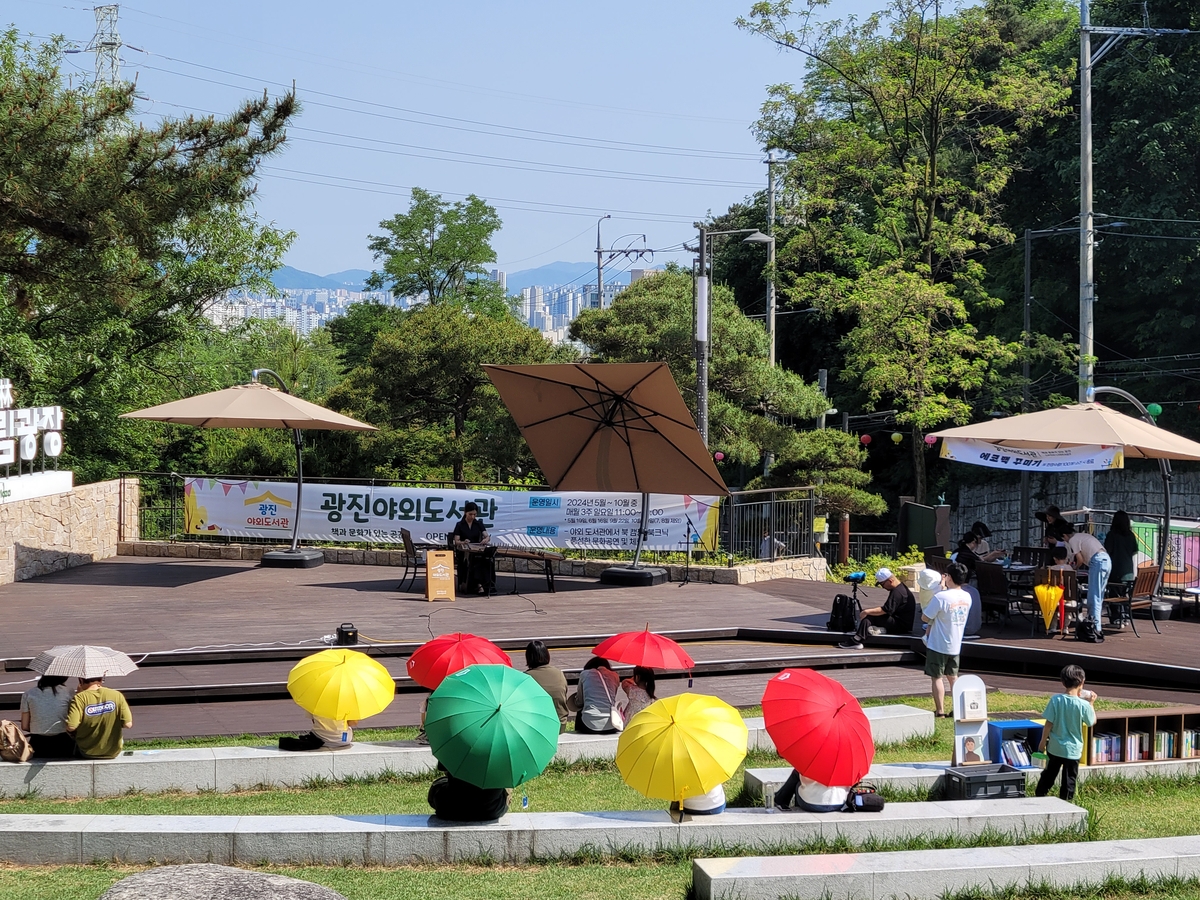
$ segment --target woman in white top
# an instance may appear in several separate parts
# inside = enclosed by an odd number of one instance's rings
[[[850,787],[828,786],[800,774],[794,769],[776,794],[774,804],[778,809],[788,809],[794,801],[797,807],[810,812],[834,812],[842,810],[845,806]]]
[[[568,701],[568,708],[576,711],[576,732],[599,734],[619,732],[624,725],[616,702],[621,680],[604,658],[592,657],[580,673],[576,692]]]
[[[653,671],[647,667],[637,666],[634,670],[631,678],[624,679],[621,683],[621,688],[625,692],[627,699],[625,703],[619,707],[626,724],[640,711],[655,702],[656,683]]]
[[[1067,546],[1070,560],[1077,568],[1086,568],[1088,572],[1087,599],[1089,614],[1093,627],[1096,642],[1103,642],[1104,638],[1101,626],[1100,616],[1106,588],[1112,568],[1112,561],[1102,543],[1092,535],[1085,532],[1076,532],[1070,523],[1062,522],[1059,530]]]
[[[724,812],[726,808],[726,797],[722,783],[705,794],[684,798],[682,806],[684,812],[694,815],[716,815]],[[672,812],[678,809],[678,805],[673,803],[671,808]]]
[[[57,676],[42,676],[35,687],[23,692],[20,703],[21,728],[29,735],[34,756],[40,758],[72,758],[75,754],[75,742],[72,736],[66,732],[65,721],[75,691],[65,685],[68,678]]]

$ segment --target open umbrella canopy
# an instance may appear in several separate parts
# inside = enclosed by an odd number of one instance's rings
[[[341,648],[331,648],[305,658],[295,665],[289,674],[287,686],[291,696],[300,707],[313,715],[338,720],[361,720],[383,711],[394,699],[396,686],[393,677],[379,662],[360,652]]]
[[[59,645],[41,653],[31,661],[29,668],[44,675],[67,677],[104,677],[128,675],[138,668],[127,654],[105,646],[81,645]]]
[[[120,418],[153,420],[209,428],[280,428],[306,430],[377,430],[374,426],[356,420],[261,383],[255,382],[195,396],[124,414]]]
[[[481,788],[514,788],[541,773],[557,752],[560,723],[550,696],[526,673],[502,665],[472,665],[445,678],[428,700],[425,727],[433,755],[453,776]]]
[[[675,801],[705,794],[731,777],[746,755],[748,730],[739,712],[717,697],[685,693],[655,701],[632,718],[618,739],[616,763],[625,783],[648,798]]]
[[[786,669],[768,682],[762,702],[765,725],[780,755],[802,775],[827,786],[852,786],[867,774],[874,756],[874,746],[869,722],[857,700],[839,683],[811,669]]]
[[[406,666],[409,677],[422,686],[432,690],[437,688],[448,675],[472,665],[481,664],[491,664],[511,667],[511,659],[505,651],[487,639],[468,633],[451,633],[436,637],[419,647],[408,660]]]
[[[699,434],[668,367],[662,363],[629,363],[625,364],[566,364],[483,367],[497,388],[548,481],[555,490],[650,492],[681,494],[728,494],[727,488]]]
[[[1200,444],[1098,403],[1071,404],[1054,409],[1011,416],[931,433],[934,438],[972,440],[1024,449],[1046,450],[1083,446],[1121,447],[1126,458],[1181,460],[1200,460]]]
[[[648,626],[646,630],[618,634],[602,642],[593,649],[593,654],[606,659],[630,665],[669,670],[691,670],[694,666],[694,661],[678,643],[666,637],[650,632]]]

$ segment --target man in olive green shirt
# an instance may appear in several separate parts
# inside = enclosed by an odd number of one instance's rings
[[[124,696],[118,691],[105,687],[101,677],[79,678],[79,686],[69,708],[65,725],[66,731],[74,736],[79,754],[87,758],[113,758],[119,755],[123,747],[122,728],[130,728],[133,723],[131,711]]]

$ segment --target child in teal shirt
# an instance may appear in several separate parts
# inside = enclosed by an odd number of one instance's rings
[[[1083,728],[1093,726],[1096,720],[1094,705],[1097,695],[1091,691],[1084,690],[1085,672],[1079,665],[1068,665],[1062,671],[1060,677],[1066,692],[1054,695],[1050,700],[1043,715],[1046,720],[1039,748],[1047,753],[1048,763],[1037,784],[1036,796],[1046,796],[1062,770],[1062,780],[1059,795],[1062,800],[1070,801],[1074,798],[1079,764],[1084,749]]]

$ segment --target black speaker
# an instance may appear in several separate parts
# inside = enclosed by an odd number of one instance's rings
[[[336,630],[336,645],[356,645],[358,642],[358,631],[352,623],[342,623]]]

